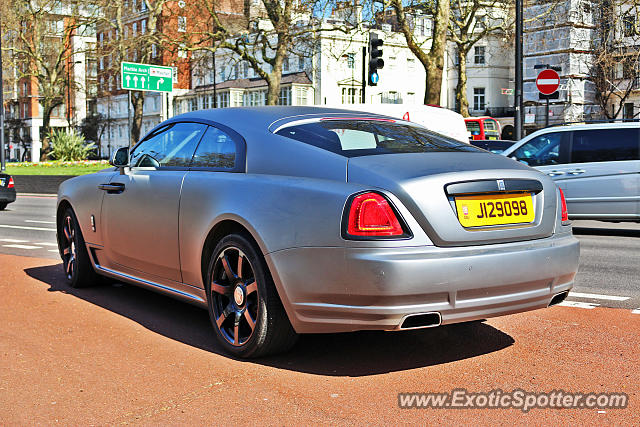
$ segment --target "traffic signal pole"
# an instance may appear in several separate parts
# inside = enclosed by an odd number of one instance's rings
[[[364,104],[366,99],[365,95],[366,87],[366,63],[367,47],[363,45],[362,50],[362,79],[361,84],[362,88],[361,93],[361,103]]]

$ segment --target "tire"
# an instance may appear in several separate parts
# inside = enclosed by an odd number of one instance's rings
[[[242,358],[254,358],[287,351],[295,344],[297,336],[287,316],[263,257],[248,237],[240,234],[231,234],[222,238],[215,248],[209,263],[205,284],[210,319],[218,341],[226,351],[234,356]]]
[[[74,288],[79,288],[93,286],[101,283],[101,277],[93,269],[79,225],[76,216],[71,208],[67,208],[64,212],[62,216],[58,218],[58,246],[61,257],[63,261],[63,270],[69,285]]]
[[[7,207],[8,203],[6,202],[0,202],[0,211],[4,210]]]

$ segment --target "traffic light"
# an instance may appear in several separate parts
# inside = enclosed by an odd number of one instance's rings
[[[379,76],[377,70],[384,67],[384,61],[382,58],[383,51],[380,49],[384,42],[383,39],[378,38],[377,33],[370,32],[369,37],[369,60],[368,83],[371,86],[376,86],[379,80]]]

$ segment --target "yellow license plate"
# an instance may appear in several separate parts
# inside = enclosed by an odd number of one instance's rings
[[[455,201],[458,218],[463,227],[473,227],[495,225],[530,223],[534,221],[535,217],[535,213],[533,207],[533,194],[529,193],[521,194],[504,194],[455,197]]]

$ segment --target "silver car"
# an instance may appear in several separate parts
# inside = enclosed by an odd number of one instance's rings
[[[178,116],[158,125],[131,150],[118,149],[111,161],[115,168],[65,181],[59,188],[57,215],[58,239],[64,270],[72,287],[92,285],[106,277],[152,289],[208,309],[218,341],[228,352],[241,357],[256,357],[289,349],[299,333],[414,329],[468,321],[542,308],[562,301],[571,288],[578,265],[579,245],[568,224],[561,194],[550,178],[524,165],[440,135],[418,125],[379,115],[312,107],[256,107],[198,111]]]
[[[640,122],[559,126],[542,129],[526,137],[506,150],[502,154],[536,168],[552,177],[565,194],[570,219],[591,219],[609,221],[640,221]]]

